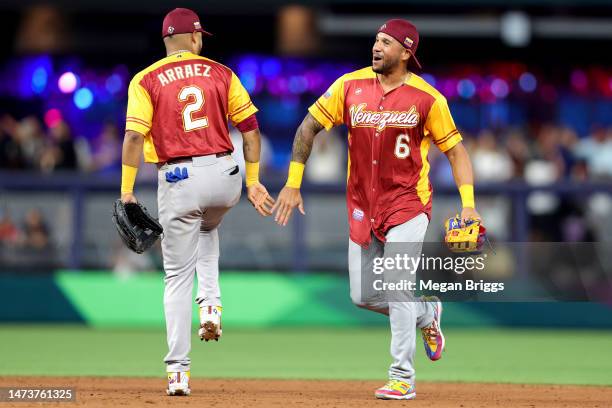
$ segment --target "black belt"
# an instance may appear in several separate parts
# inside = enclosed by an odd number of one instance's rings
[[[158,167],[160,167],[166,164],[171,165],[187,162],[192,161],[193,156],[185,156],[187,157],[182,157],[174,158],[169,160],[164,163],[158,163]],[[231,155],[231,152],[227,151],[225,152],[217,153],[214,155],[218,158],[227,156]]]

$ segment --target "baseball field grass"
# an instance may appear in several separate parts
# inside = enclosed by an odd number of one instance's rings
[[[447,347],[443,360],[433,363],[427,360],[419,344],[417,351],[417,377],[418,381],[541,384],[612,385],[612,331],[527,330],[482,328],[478,329],[446,329]],[[389,332],[383,328],[292,328],[250,329],[226,327],[221,342],[204,343],[194,336],[192,344],[192,377],[197,378],[307,379],[332,380],[384,380],[389,362]],[[0,376],[95,376],[164,377],[163,357],[166,350],[164,330],[126,330],[96,329],[78,325],[0,325]]]

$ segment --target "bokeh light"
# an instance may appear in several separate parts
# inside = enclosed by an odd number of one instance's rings
[[[457,84],[457,92],[461,97],[465,99],[469,99],[473,97],[474,96],[476,92],[476,88],[473,82],[469,79],[461,79]]]
[[[457,83],[455,79],[446,79],[440,81],[440,86],[439,90],[446,98],[450,99],[454,98],[457,94]]]
[[[264,60],[261,66],[261,71],[264,77],[269,78],[273,78],[281,73],[281,64],[278,59],[274,58],[270,58],[265,60]]]
[[[506,81],[500,78],[495,78],[491,83],[490,87],[491,93],[497,98],[501,98],[499,99],[505,98],[508,96],[509,92],[509,87]]]
[[[240,78],[241,82],[247,91],[247,92],[252,93],[256,89],[257,85],[257,78],[254,72],[246,71],[240,75]]]
[[[300,94],[305,92],[308,88],[308,83],[307,79],[303,76],[293,76],[289,78],[288,87],[289,91],[293,94]]]
[[[121,78],[118,74],[114,74],[107,78],[107,79],[105,83],[105,87],[108,92],[112,94],[115,94],[121,91],[123,84],[123,82]]]
[[[527,92],[525,93],[530,93],[536,90],[537,86],[537,80],[533,74],[528,72],[524,72],[519,78],[519,85],[522,91]]]
[[[579,91],[586,91],[588,87],[588,79],[584,71],[580,70],[574,70],[571,74],[570,81],[573,88]]]
[[[73,99],[74,103],[79,109],[83,110],[88,108],[92,105],[93,101],[93,94],[91,90],[87,88],[82,88],[75,92]]]
[[[39,67],[34,70],[31,81],[31,87],[33,92],[37,94],[42,93],[45,89],[47,85],[48,79],[48,75],[47,70],[43,67]]]
[[[58,123],[62,121],[62,115],[60,111],[58,109],[52,108],[47,111],[44,115],[44,121],[47,127],[51,128],[55,127]]]
[[[62,93],[70,93],[74,92],[78,85],[78,77],[74,73],[70,72],[66,72],[60,76],[58,80],[58,87]]]
[[[423,73],[421,76],[426,82],[432,86],[436,87],[436,80],[434,76],[430,74],[426,73]]]
[[[241,78],[246,73],[256,74],[258,70],[258,65],[257,60],[253,57],[245,57],[239,64],[238,69],[238,73]]]

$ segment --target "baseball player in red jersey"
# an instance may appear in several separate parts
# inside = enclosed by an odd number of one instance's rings
[[[415,54],[420,40],[416,27],[406,20],[394,19],[383,24],[378,31],[373,48],[372,66],[342,76],[309,108],[309,112],[296,132],[287,183],[281,192],[273,209],[277,223],[286,225],[295,206],[304,215],[304,204],[299,190],[305,163],[310,153],[315,135],[324,128],[329,129],[344,122],[348,128],[349,159],[347,186],[347,206],[350,231],[349,248],[349,269],[351,299],[357,305],[389,316],[392,336],[391,345],[392,362],[388,373],[389,381],[374,393],[380,399],[415,399],[415,372],[413,366],[417,328],[421,329],[427,355],[432,360],[439,359],[445,346],[440,324],[442,305],[436,297],[416,298],[410,293],[404,294],[405,301],[391,301],[372,289],[372,265],[375,258],[394,256],[394,243],[410,243],[410,256],[419,257],[431,213],[432,190],[428,177],[429,168],[427,153],[432,143],[445,153],[450,162],[462,201],[462,220],[481,219],[475,209],[471,163],[452,118],[445,97],[412,71],[421,68]]]
[[[164,360],[167,367],[169,395],[189,395],[192,300],[193,276],[196,271],[198,282],[196,302],[199,306],[200,323],[199,336],[204,340],[218,340],[221,335],[221,303],[218,279],[219,242],[218,227],[225,213],[238,202],[241,192],[241,176],[237,165],[230,155],[233,149],[228,130],[228,119],[243,135],[248,199],[262,216],[270,215],[274,201],[259,180],[260,135],[255,114],[257,110],[237,77],[228,67],[199,55],[202,48],[202,35],[209,35],[202,27],[197,15],[190,9],[176,8],[164,17],[162,35],[168,55],[135,75],[129,86],[125,137],[123,146],[121,198],[122,202],[135,202],[133,188],[142,152],[146,163],[156,163],[158,170],[158,202],[159,220],[164,229],[162,248],[165,277],[164,304],[169,351]]]

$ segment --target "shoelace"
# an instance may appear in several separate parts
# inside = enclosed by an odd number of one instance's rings
[[[429,339],[438,337],[439,332],[437,326],[434,321],[429,327],[427,327],[422,329],[423,334]]]

